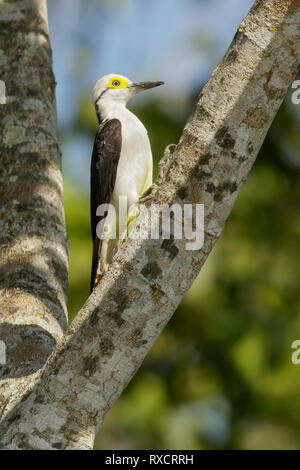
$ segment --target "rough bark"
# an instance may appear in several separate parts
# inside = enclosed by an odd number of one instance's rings
[[[17,449],[91,449],[95,433],[107,412],[126,386],[139,367],[147,353],[196,277],[210,252],[219,237],[239,191],[255,159],[271,123],[300,65],[300,0],[258,0],[240,26],[230,47],[201,93],[174,153],[163,161],[158,184],[153,186],[150,196],[152,203],[201,203],[205,205],[205,240],[202,250],[186,251],[185,240],[129,240],[122,246],[101,283],[87,301],[47,363],[33,389],[6,417],[2,424],[1,433],[2,447]],[[147,232],[146,211],[144,207],[136,231]],[[154,217],[159,220],[158,212]]]
[[[55,84],[52,68],[52,60],[48,32],[46,0],[6,2],[0,0],[0,55],[1,79],[6,83],[6,105],[0,105],[0,326],[0,340],[5,343],[7,363],[0,367],[0,415],[8,411],[11,399],[18,399],[20,391],[29,387],[35,379],[35,374],[45,363],[67,326],[66,303],[68,267],[67,244],[65,228],[61,168],[61,157],[58,140],[55,97]]]

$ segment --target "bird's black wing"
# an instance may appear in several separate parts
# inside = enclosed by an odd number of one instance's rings
[[[99,205],[110,202],[114,188],[116,178],[118,162],[120,157],[122,141],[121,130],[121,122],[117,119],[104,120],[99,127],[95,138],[91,162],[90,185],[91,228],[93,243],[93,253],[91,279],[91,292],[94,287],[98,264],[98,255],[101,244],[101,240],[97,237],[96,230],[97,225],[101,218],[95,215]]]

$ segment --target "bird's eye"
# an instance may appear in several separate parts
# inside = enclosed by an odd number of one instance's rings
[[[125,80],[121,77],[116,76],[111,78],[107,85],[108,88],[119,89],[127,86],[127,84]]]

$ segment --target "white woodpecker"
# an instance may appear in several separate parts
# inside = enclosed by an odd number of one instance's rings
[[[131,225],[138,215],[138,202],[141,195],[151,186],[153,166],[151,149],[147,131],[139,119],[130,111],[126,107],[127,102],[137,93],[163,84],[162,81],[134,83],[122,75],[108,74],[98,80],[93,91],[93,97],[96,109],[99,125],[95,138],[91,163],[91,186],[90,191],[91,225],[93,244],[93,252],[91,282],[91,291],[99,282],[103,274],[107,269],[121,241],[130,230]],[[121,197],[125,197],[127,202],[127,224],[124,233],[119,233],[118,226],[119,202]],[[109,203],[114,210],[110,212],[109,205],[106,214],[97,215],[98,206]],[[100,238],[97,228],[99,221],[102,228],[102,235]]]

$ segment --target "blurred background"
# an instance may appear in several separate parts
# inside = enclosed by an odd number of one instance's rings
[[[300,227],[299,201],[300,197],[300,105],[293,104],[289,93],[275,120],[252,171],[240,194],[221,238],[202,271],[136,376],[108,414],[96,441],[95,449],[300,449],[300,367],[291,362],[291,343],[300,337],[300,253],[299,249]],[[229,45],[239,24],[253,2],[249,0],[52,0],[48,2],[50,30],[54,57],[60,137],[62,146],[67,228],[70,241],[70,276],[69,307],[72,319],[87,297],[92,249],[89,220],[89,175],[90,159],[97,123],[90,92],[97,79],[106,73],[117,73],[129,76],[133,80],[163,80],[167,85],[136,97],[129,105],[148,128],[155,161],[159,160],[166,145],[177,142],[194,100]]]

